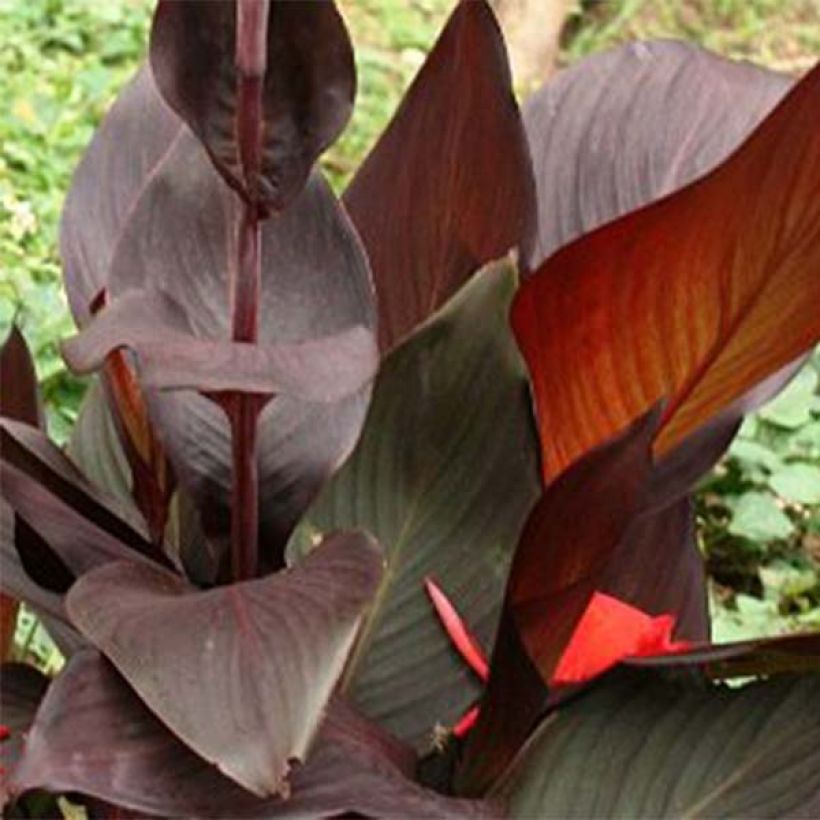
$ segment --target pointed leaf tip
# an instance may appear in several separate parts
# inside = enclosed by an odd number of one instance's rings
[[[168,105],[182,118],[204,145],[219,173],[247,200],[276,211],[284,209],[300,192],[318,155],[334,141],[350,117],[356,84],[352,47],[344,23],[334,3],[294,0],[264,4],[260,24],[267,18],[264,60],[237,68],[237,1],[229,0],[189,3],[160,0],[151,30],[150,61],[158,87]],[[258,124],[259,144],[247,146],[250,136],[244,132],[253,95],[260,110],[251,119]],[[248,164],[248,152],[259,154],[257,163]]]

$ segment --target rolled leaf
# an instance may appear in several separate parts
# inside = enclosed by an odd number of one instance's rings
[[[611,557],[645,501],[651,474],[650,444],[660,418],[660,408],[655,408],[610,442],[585,456],[548,487],[527,520],[514,556],[507,583],[502,615],[479,719],[469,738],[457,781],[461,793],[480,794],[487,789],[527,738],[546,703],[546,685],[551,681],[560,660],[596,589],[599,589]]]
[[[119,562],[83,576],[68,593],[67,608],[74,623],[114,664],[154,713],[197,753],[247,789],[262,797],[287,791],[286,779],[293,759],[304,760],[329,697],[339,677],[358,628],[363,609],[373,595],[381,574],[381,558],[371,539],[357,533],[330,537],[293,571],[199,593],[178,577],[151,566]],[[168,623],[184,624],[184,629],[168,630]]]
[[[517,245],[535,217],[534,190],[526,141],[513,93],[503,38],[486,1],[459,3],[388,127],[351,182],[343,200],[367,248],[379,301],[379,337],[381,350],[389,350],[447,300],[465,280],[487,262],[501,256]]]
[[[425,577],[432,574],[452,598],[459,612],[488,646],[495,626],[507,567],[525,517],[538,491],[535,433],[520,362],[505,324],[514,285],[513,272],[504,264],[483,272],[426,325],[387,358],[380,373],[363,436],[351,460],[332,480],[308,513],[301,535],[310,536],[339,528],[364,527],[385,545],[387,570],[343,679],[344,689],[363,711],[421,750],[430,748],[434,722],[452,724],[479,692],[476,679],[451,647],[436,618],[424,588]]]
[[[685,817],[813,817],[820,806],[820,676],[774,678],[735,689],[707,687],[682,680],[666,680],[651,674],[621,671],[606,678],[588,695],[564,707],[544,722],[496,792],[509,800],[511,816],[551,818]]]
[[[511,312],[514,329],[532,375],[542,441],[544,473],[550,477],[664,397],[669,399],[654,450],[662,456],[758,384],[811,348],[820,336],[820,279],[815,275],[820,259],[820,138],[814,125],[820,115],[820,68],[801,80],[734,155],[710,175],[654,204],[619,219],[559,250],[522,287]]]
[[[284,209],[301,190],[318,155],[335,140],[350,116],[355,90],[355,71],[351,46],[344,24],[333,2],[298,0],[255,4],[269,7],[260,24],[267,16],[267,31],[257,31],[255,36],[263,38],[265,57],[263,66],[245,66],[237,47],[237,9],[240,4],[234,0],[211,0],[206,3],[182,3],[160,0],[154,17],[150,45],[150,62],[158,86],[165,100],[182,118],[207,149],[214,164],[226,181],[248,200],[277,211]],[[242,157],[248,150],[261,153],[260,167],[250,173]],[[257,106],[254,134],[243,133],[249,106]],[[253,146],[243,145],[243,141],[255,138]]]

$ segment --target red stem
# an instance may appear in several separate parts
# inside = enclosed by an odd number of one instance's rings
[[[258,335],[258,314],[261,286],[261,245],[260,212],[256,203],[262,151],[262,99],[267,52],[268,0],[237,0],[236,64],[237,68],[237,110],[236,133],[248,200],[244,200],[237,228],[237,262],[233,288],[232,338],[235,342],[256,343]],[[258,395],[237,393],[226,405],[231,427],[233,464],[231,537],[233,578],[237,581],[255,577],[258,564],[258,477],[256,453],[258,415],[262,404]]]
[[[235,581],[247,580],[256,576],[258,561],[258,476],[256,451],[259,402],[256,396],[237,393],[229,414],[232,438],[233,467],[231,537],[232,541],[232,573]]]

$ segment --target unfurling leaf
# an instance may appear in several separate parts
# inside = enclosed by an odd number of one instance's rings
[[[263,71],[237,63],[237,1],[225,0],[189,3],[160,0],[151,31],[150,60],[156,82],[166,102],[174,109],[203,143],[220,174],[247,200],[277,211],[284,209],[300,192],[318,155],[335,139],[350,117],[356,84],[352,50],[345,26],[333,2],[298,0],[269,3],[266,32],[256,32],[264,38],[266,64]],[[260,168],[248,179],[243,161],[243,134],[239,133],[249,105],[261,107],[257,113]]]

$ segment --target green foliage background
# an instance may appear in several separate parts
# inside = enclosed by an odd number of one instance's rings
[[[35,352],[52,436],[65,442],[86,384],[64,371],[56,341],[74,330],[62,289],[56,240],[61,205],[74,167],[111,100],[144,55],[151,3],[143,0],[0,0],[0,166],[0,336],[4,336],[13,320],[19,322]],[[698,498],[699,529],[713,580],[716,632],[723,639],[820,625],[820,355],[816,355],[782,396],[745,424],[728,457],[704,483]],[[568,22],[560,59],[564,65],[629,38],[663,36],[694,40],[731,57],[748,58],[797,75],[811,66],[820,52],[820,7],[815,0],[593,0],[577,7]],[[342,6],[356,44],[359,79],[357,106],[351,127],[322,162],[336,187],[341,189],[390,116],[453,5],[449,0],[343,0]],[[23,617],[18,636],[42,660],[46,652],[31,616]]]

